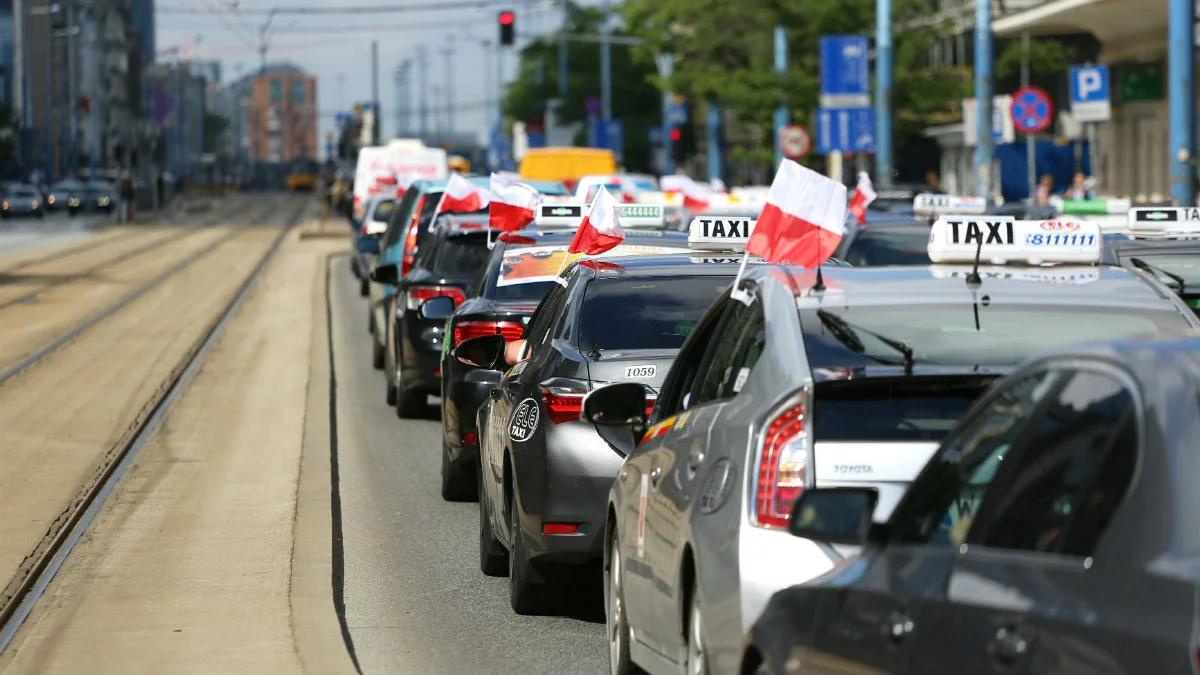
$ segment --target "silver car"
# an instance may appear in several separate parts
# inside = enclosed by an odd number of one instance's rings
[[[806,488],[840,486],[868,487],[878,492],[877,520],[885,519],[946,434],[993,380],[1030,356],[1061,345],[1095,339],[1193,334],[1200,325],[1178,298],[1149,276],[1117,268],[1078,265],[1051,267],[975,267],[959,264],[871,269],[826,268],[821,279],[810,270],[780,267],[748,269],[749,305],[724,295],[705,315],[684,344],[658,395],[648,430],[640,385],[625,382],[596,390],[585,401],[583,414],[617,450],[628,454],[610,491],[605,536],[605,577],[612,672],[632,672],[635,665],[654,673],[736,673],[745,633],[774,592],[827,573],[855,550],[791,536],[787,528],[794,501]]]

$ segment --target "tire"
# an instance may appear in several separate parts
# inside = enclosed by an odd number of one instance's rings
[[[610,675],[640,675],[645,672],[632,661],[630,654],[630,633],[626,615],[623,591],[623,576],[621,570],[621,558],[619,548],[615,539],[609,543],[609,556],[604,572],[606,630],[609,646]]]
[[[397,416],[403,419],[417,419],[426,417],[430,414],[425,391],[415,391],[404,388],[402,381],[396,383],[396,399],[395,404]]]
[[[444,500],[452,502],[465,501],[472,501],[477,498],[476,490],[478,482],[465,467],[450,461],[448,450],[445,441],[443,441],[441,468],[441,495]]]
[[[687,625],[685,629],[686,659],[684,672],[688,675],[707,675],[709,671],[702,638],[703,628],[702,616],[696,581],[694,579],[691,586]]]
[[[379,344],[378,340],[373,338],[372,341],[372,365],[374,369],[383,371],[385,354],[384,353],[384,348]]]
[[[512,542],[509,553],[510,604],[515,613],[522,615],[538,615],[547,613],[550,605],[547,585],[541,580],[539,572],[535,570],[525,548],[524,539],[519,526],[519,509],[514,495],[510,510],[510,529]]]
[[[369,279],[365,277],[360,279],[360,296],[364,297],[368,296],[369,292]]]
[[[477,472],[477,489],[479,493],[479,510],[480,516],[479,545],[480,568],[482,573],[488,576],[497,577],[505,576],[508,570],[508,557],[506,549],[495,537],[492,531],[487,511],[488,503],[482,485],[482,470]]]

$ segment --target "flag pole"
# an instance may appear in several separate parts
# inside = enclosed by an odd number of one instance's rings
[[[431,231],[436,231],[437,222],[441,214],[441,209],[446,196],[447,190],[443,189],[436,206],[435,211],[430,226]],[[418,212],[418,219],[420,214]]]
[[[744,250],[742,259],[735,277],[730,295],[731,298],[739,301],[748,306],[752,303],[753,299],[751,295],[740,288],[740,283],[747,265],[749,255],[748,251]]]

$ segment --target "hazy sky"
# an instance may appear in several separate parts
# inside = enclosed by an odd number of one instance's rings
[[[413,59],[411,125],[415,130],[420,121],[415,108],[420,91],[416,62],[420,45],[426,48],[430,103],[429,130],[439,130],[445,125],[446,49],[452,49],[454,130],[484,134],[494,107],[494,94],[489,90],[496,70],[492,55],[497,36],[496,15],[505,6],[516,10],[518,32],[522,39],[554,31],[561,21],[561,12],[551,0],[470,0],[307,0],[157,0],[157,46],[160,61],[175,58],[167,51],[177,47],[183,58],[220,59],[225,83],[258,68],[258,28],[266,18],[263,12],[275,7],[308,7],[417,6],[425,9],[390,13],[278,14],[273,17],[268,62],[289,61],[318,77],[318,102],[321,140],[332,127],[335,113],[349,109],[354,102],[371,99],[370,44],[375,39],[379,46],[379,96],[383,113],[383,131],[388,138],[397,135],[394,74],[401,61]],[[506,80],[516,74],[515,48],[508,48],[503,64]],[[449,5],[452,9],[427,9],[440,4]],[[485,49],[483,40],[490,40],[493,46]]]

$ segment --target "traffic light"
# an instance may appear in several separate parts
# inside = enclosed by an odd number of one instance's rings
[[[498,13],[499,35],[499,44],[502,46],[510,46],[514,44],[515,30],[515,15],[513,11],[509,10],[503,10]]]

